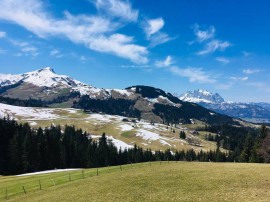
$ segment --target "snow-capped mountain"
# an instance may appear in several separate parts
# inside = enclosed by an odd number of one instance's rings
[[[195,103],[199,103],[201,102],[206,103],[210,103],[215,104],[224,102],[224,99],[217,93],[212,93],[206,90],[204,90],[198,89],[200,90],[189,91],[184,94],[182,94],[179,98],[183,101],[191,102]]]
[[[228,101],[226,101],[217,93],[212,93],[206,90],[196,90],[192,91],[188,91],[188,92],[178,97],[183,101],[184,101],[196,103],[208,109],[210,109],[219,113],[238,118],[247,119],[245,120],[256,122],[270,122],[270,104],[268,103],[240,103]]]
[[[39,92],[39,94],[45,93],[48,95],[59,93],[61,91],[69,90],[69,92],[78,92],[82,95],[89,95],[94,98],[99,96],[106,97],[110,96],[110,92],[104,89],[100,89],[86,84],[65,75],[57,75],[51,67],[47,67],[38,70],[22,74],[0,74],[0,88],[9,89],[13,89],[14,86],[20,85],[20,91],[26,93],[25,95],[29,97],[34,97],[32,91],[31,93],[31,88],[34,88],[36,92]],[[24,96],[21,97],[25,98]]]
[[[106,99],[110,98],[117,99],[138,99],[140,92],[136,92],[135,88],[128,88],[123,90],[117,89],[109,89],[97,88],[93,86],[83,83],[68,76],[56,74],[51,67],[46,67],[32,72],[20,74],[0,74],[0,95],[6,97],[25,99],[31,98],[44,100],[51,100],[56,99],[60,96],[64,96],[68,97],[70,93],[75,92],[79,93],[80,96],[87,95],[91,98],[96,99]],[[169,96],[163,91],[159,90],[155,95],[154,99],[150,99],[146,96],[144,99],[152,103],[159,103],[166,104],[174,106],[178,106],[180,104],[171,102],[167,97]],[[144,88],[142,85],[139,89]]]
[[[178,98],[169,93],[154,87],[138,85],[129,87],[123,90],[117,89],[109,89],[97,88],[93,86],[85,84],[70,77],[65,75],[59,75],[54,72],[52,68],[48,67],[23,74],[0,74],[0,102],[7,104],[11,104],[21,106],[48,106],[71,107],[82,109],[89,112],[93,112],[135,117],[140,118],[159,123],[188,123],[194,119],[204,121],[208,123],[216,122],[221,123],[227,123],[232,121],[231,117],[221,115],[197,105],[182,101]]]

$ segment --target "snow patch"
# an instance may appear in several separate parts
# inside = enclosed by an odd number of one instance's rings
[[[132,93],[127,91],[127,90],[113,89],[113,91],[115,91],[122,95],[130,96]]]
[[[119,128],[122,130],[120,131],[129,131],[135,129],[130,125],[126,124],[122,124],[120,126],[119,124]]]
[[[133,148],[133,146],[126,143],[120,140],[116,139],[112,136],[107,136],[108,140],[111,140],[112,142],[117,148],[118,150],[122,149],[121,150],[132,148]]]
[[[136,136],[142,137],[144,140],[151,141],[158,141],[162,144],[164,145],[168,145],[171,146],[170,144],[165,141],[170,139],[163,137],[162,137],[158,134],[153,132],[142,129],[141,129],[137,132]]]
[[[12,118],[15,118],[15,116],[21,116],[27,118],[24,120],[47,120],[58,119],[61,117],[53,113],[54,111],[54,109],[35,108],[29,107],[22,107],[9,105],[0,103],[0,116],[3,117],[8,115]]]
[[[20,175],[15,175],[19,177],[22,176],[28,176],[42,174],[52,173],[61,172],[70,171],[81,170],[79,169],[55,169],[53,170],[49,170],[37,172],[29,173],[22,174]]]
[[[161,144],[171,146],[169,143],[164,140],[160,140],[160,142]]]

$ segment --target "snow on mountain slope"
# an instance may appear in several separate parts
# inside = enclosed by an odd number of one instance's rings
[[[198,89],[200,90],[189,91],[186,93],[180,96],[179,98],[183,101],[198,103],[202,102],[207,103],[220,103],[224,102],[224,99],[217,93],[214,94],[206,90]]]
[[[56,114],[52,113],[54,112],[54,109],[43,108],[37,109],[39,108],[26,107],[22,107],[4,104],[0,103],[0,118],[2,118],[8,115],[10,116],[10,118],[22,117],[26,117],[25,121],[26,120],[33,120],[31,119],[38,120],[46,120],[59,119],[60,117]]]
[[[22,75],[6,74],[0,74],[0,87],[11,85],[12,85],[18,82],[22,79],[23,79],[23,76]]]
[[[56,74],[52,68],[48,67],[22,74],[14,75],[16,74],[0,74],[0,87],[6,86],[18,83],[20,81],[25,83],[29,83],[36,86],[40,87],[53,88],[70,88],[72,92],[73,91],[79,92],[82,95],[89,95],[94,98],[102,94],[105,97],[110,95],[110,93],[103,89],[96,88],[90,85],[85,84],[68,76],[64,75],[60,75]]]
[[[49,127],[52,125],[60,125],[62,128],[65,125],[73,125],[77,128],[81,128],[82,130],[87,132],[95,139],[99,138],[101,133],[105,132],[108,139],[119,149],[131,148],[135,144],[136,144],[145,148],[150,148],[154,150],[158,150],[160,149],[165,150],[169,148],[180,150],[180,149],[192,147],[184,140],[179,140],[179,134],[180,130],[185,130],[188,136],[192,136],[193,125],[191,129],[186,128],[169,126],[162,124],[154,124],[148,121],[142,119],[138,120],[122,116],[95,113],[91,114],[85,113],[81,110],[69,108],[48,108],[26,107],[20,107],[0,103],[0,118],[7,117],[8,115],[12,118],[23,123],[26,121],[34,128],[43,127],[41,128]],[[210,149],[211,145],[206,144],[204,149]],[[172,132],[172,127],[176,131]],[[198,148],[199,151],[202,148]],[[122,121],[127,120],[129,121]]]
[[[270,105],[257,103],[240,103],[228,101],[224,101],[224,99],[217,93],[212,93],[208,91],[204,90],[194,90],[193,92],[189,91],[179,97],[181,100],[189,102],[197,103],[204,107],[208,109],[210,109],[219,113],[238,118],[246,119],[250,121],[254,120],[254,122],[270,122],[270,109],[266,107]]]

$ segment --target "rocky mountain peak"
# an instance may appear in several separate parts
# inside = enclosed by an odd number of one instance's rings
[[[214,104],[221,103],[225,102],[223,98],[217,93],[212,93],[206,90],[201,89],[197,89],[199,90],[189,91],[181,95],[179,98],[184,101],[198,103],[202,103],[200,102],[206,103],[210,103]]]

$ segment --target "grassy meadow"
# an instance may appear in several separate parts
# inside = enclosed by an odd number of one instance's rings
[[[5,187],[17,187],[20,192],[9,197],[7,201],[112,201],[268,201],[270,197],[270,165],[266,164],[214,163],[190,162],[153,162],[147,163],[128,165],[122,166],[122,171],[119,166],[99,169],[99,175],[97,176],[96,169],[88,169],[84,170],[84,180],[81,170],[76,171],[47,174],[23,177],[0,177],[1,200],[5,200]],[[27,192],[25,195],[22,189],[23,184]],[[39,190],[39,179],[42,185],[42,190]],[[52,185],[52,178],[58,184]],[[71,183],[69,179],[69,172],[71,175]],[[51,181],[50,185],[45,185]],[[31,190],[30,186],[35,187]]]

